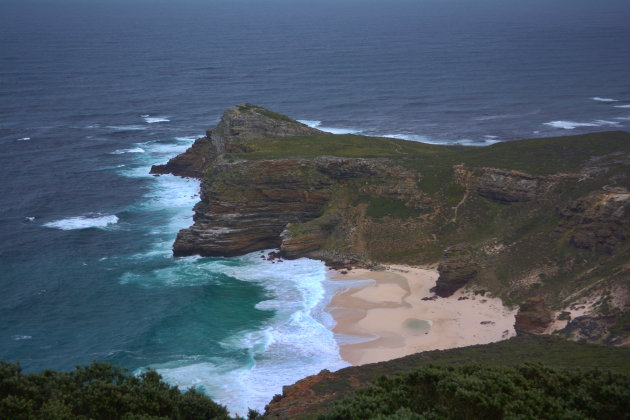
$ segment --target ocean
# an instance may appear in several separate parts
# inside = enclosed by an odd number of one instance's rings
[[[151,367],[182,388],[194,386],[241,415],[250,407],[260,410],[284,386],[326,368],[333,371],[344,366],[325,306],[337,287],[328,278],[323,263],[304,259],[273,264],[256,253],[234,258],[172,258],[171,247],[178,229],[192,224],[192,208],[198,199],[198,181],[170,176],[150,177],[149,167],[177,155],[218,122],[224,109],[242,101],[261,105],[327,131],[396,137],[439,144],[488,145],[497,142],[607,130],[630,130],[630,4],[622,1],[481,1],[476,3],[460,1],[196,1],[4,1],[0,10],[0,358],[20,362],[26,372],[70,368],[96,360],[114,363],[135,372]]]

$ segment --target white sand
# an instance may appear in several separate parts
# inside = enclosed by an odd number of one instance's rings
[[[339,349],[343,359],[354,365],[358,365],[388,360],[427,350],[444,349],[499,341],[515,336],[514,319],[516,311],[505,308],[499,298],[477,296],[471,291],[459,291],[449,298],[438,298],[434,300],[421,300],[434,295],[429,290],[434,287],[438,276],[437,270],[397,265],[388,267],[385,271],[373,271],[355,268],[346,274],[333,270],[329,272],[332,278],[341,282],[349,280],[375,280],[370,284],[335,295],[327,309],[337,322],[334,333],[362,337],[367,341],[355,344],[342,344]]]

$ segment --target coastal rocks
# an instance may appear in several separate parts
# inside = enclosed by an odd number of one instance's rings
[[[434,288],[430,290],[440,297],[449,297],[462,287],[475,278],[478,272],[479,268],[475,263],[469,247],[460,244],[451,247],[446,250],[443,259],[438,266],[439,277]]]
[[[175,256],[198,254],[205,256],[235,256],[258,250],[279,247],[281,240],[280,235],[288,223],[301,223],[320,216],[322,207],[329,201],[331,181],[324,175],[311,168],[305,168],[299,160],[275,160],[273,161],[242,161],[231,163],[217,161],[212,167],[210,175],[202,181],[201,202],[195,206],[194,225],[179,232],[173,248]]]
[[[630,237],[630,220],[627,215],[630,210],[630,192],[621,188],[593,192],[558,209],[561,219],[557,227],[558,232],[570,231],[570,243],[577,248],[591,250],[613,254],[616,248]]]
[[[592,315],[585,315],[576,318],[569,322],[565,328],[560,331],[561,333],[569,336],[573,340],[586,340],[592,342],[603,342],[610,334],[610,328],[614,325],[616,320],[614,316]],[[629,334],[627,330],[625,334]]]
[[[449,297],[462,287],[475,278],[478,272],[478,266],[474,263],[472,255],[469,248],[465,245],[460,244],[450,247],[445,251],[443,259],[438,266],[439,277],[434,288],[432,290],[437,296],[444,297]]]
[[[544,300],[539,297],[533,297],[528,299],[520,305],[519,310],[515,318],[515,329],[518,335],[537,335],[545,333],[545,332],[553,320],[553,313],[545,304]]]
[[[467,186],[471,190],[481,196],[495,201],[507,203],[512,202],[524,202],[539,199],[549,193],[559,182],[570,179],[577,179],[580,175],[568,174],[559,174],[548,176],[538,176],[519,171],[485,167],[472,170],[467,169],[464,165],[455,165],[454,170],[454,178],[457,183]]]
[[[316,414],[320,408],[319,406],[337,398],[340,393],[335,391],[327,392],[316,391],[318,385],[327,383],[337,379],[337,375],[325,369],[316,375],[310,376],[299,381],[292,385],[283,387],[283,391],[281,395],[277,394],[265,408],[264,418],[294,419]],[[347,394],[348,390],[342,393]]]
[[[151,174],[172,174],[178,176],[184,177],[201,178],[207,166],[216,159],[217,155],[216,149],[211,140],[207,137],[203,137],[196,140],[190,148],[185,152],[169,160],[167,164],[161,165],[153,165],[150,171]]]
[[[219,156],[207,170],[201,186],[201,202],[195,206],[194,225],[179,232],[173,248],[176,256],[197,254],[207,256],[236,256],[257,250],[280,247],[284,257],[293,258],[310,255],[324,244],[328,236],[340,222],[341,216],[335,212],[328,212],[323,218],[324,207],[330,200],[333,194],[349,182],[354,180],[375,177],[381,178],[392,171],[384,159],[345,158],[325,156],[309,159],[242,160],[231,162]],[[317,222],[307,225],[301,225],[318,218]]]

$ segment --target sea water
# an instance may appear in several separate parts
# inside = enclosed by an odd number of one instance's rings
[[[199,181],[166,175],[151,176],[150,167],[179,154],[219,121],[224,108],[245,101],[262,105],[325,131],[396,137],[438,144],[485,145],[522,138],[630,129],[630,35],[628,3],[615,1],[591,2],[478,2],[336,1],[206,2],[43,2],[6,0],[0,8],[0,358],[20,362],[26,371],[69,368],[96,360],[119,364],[134,372],[155,367],[172,384],[198,388],[242,415],[248,407],[260,409],[285,385],[325,368],[334,370],[347,365],[339,358],[338,340],[331,332],[334,322],[324,309],[336,289],[321,262],[308,260],[273,262],[263,258],[270,250],[232,258],[173,258],[171,248],[178,230],[192,224],[192,208],[199,198]]]

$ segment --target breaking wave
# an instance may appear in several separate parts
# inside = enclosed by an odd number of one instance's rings
[[[94,228],[105,228],[110,225],[118,222],[118,217],[114,215],[90,215],[88,216],[81,216],[68,218],[46,223],[42,226],[64,230],[72,230]]]

